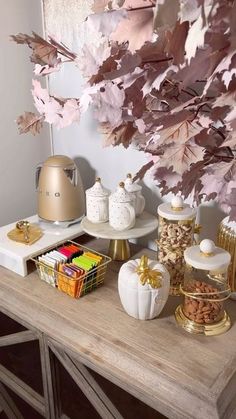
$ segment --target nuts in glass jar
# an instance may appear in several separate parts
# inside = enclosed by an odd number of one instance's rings
[[[197,323],[202,324],[210,324],[219,321],[223,315],[223,304],[221,301],[217,301],[217,299],[220,299],[219,290],[215,287],[202,281],[194,281],[191,285],[189,284],[185,291],[190,293],[197,293],[195,298],[185,295],[183,310],[184,314],[191,320]]]
[[[178,287],[182,283],[184,276],[184,251],[187,247],[191,245],[192,241],[193,233],[193,223],[183,221],[171,222],[162,218],[160,224],[160,234],[158,242],[159,249],[158,258],[161,263],[165,264],[171,276],[171,287]]]

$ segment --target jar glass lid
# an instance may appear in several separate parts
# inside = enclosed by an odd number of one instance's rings
[[[160,216],[169,220],[185,220],[192,219],[196,216],[197,210],[196,208],[191,208],[190,205],[184,203],[182,198],[178,196],[174,196],[176,197],[173,197],[170,203],[164,203],[159,205],[157,211]]]
[[[187,264],[197,269],[211,271],[228,269],[227,268],[230,262],[231,257],[229,253],[225,250],[219,247],[216,247],[213,241],[208,239],[205,239],[201,241],[200,245],[188,247],[184,252],[184,258]]]

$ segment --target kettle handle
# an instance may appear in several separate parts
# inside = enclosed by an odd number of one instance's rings
[[[35,177],[35,181],[36,191],[38,190],[39,178],[42,167],[42,163],[40,163],[36,168]]]

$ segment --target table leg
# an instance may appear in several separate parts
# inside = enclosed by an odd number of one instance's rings
[[[116,240],[110,240],[109,249],[108,253],[109,255],[113,260],[124,261],[130,258],[130,248],[128,240],[120,240],[114,239]]]

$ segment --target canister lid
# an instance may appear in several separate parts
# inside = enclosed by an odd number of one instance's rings
[[[138,184],[134,182],[133,181],[132,175],[129,173],[126,178],[124,184],[125,182],[125,187],[128,192],[138,192],[142,190],[142,187]]]
[[[132,202],[133,200],[133,196],[126,190],[124,182],[120,182],[117,189],[114,193],[110,195],[109,199],[113,202],[120,203]]]
[[[231,257],[229,253],[225,250],[219,247],[216,247],[214,241],[207,239],[201,241],[200,245],[188,247],[184,252],[184,258],[187,264],[197,269],[206,270],[208,271],[223,270],[227,268],[230,262]]]
[[[99,177],[97,177],[95,182],[94,185],[90,188],[86,190],[86,195],[91,196],[97,197],[101,197],[108,196],[109,195],[109,191],[105,188],[103,186],[101,182],[101,178]]]
[[[184,203],[182,198],[180,196],[177,196],[173,197],[170,203],[164,203],[159,205],[157,210],[159,215],[169,220],[183,220],[192,219],[196,216],[197,210],[196,208],[192,208],[187,204]]]

